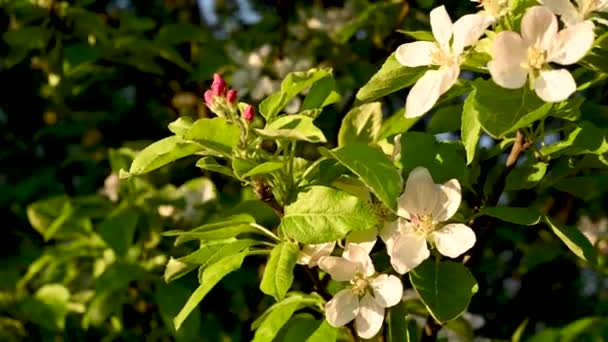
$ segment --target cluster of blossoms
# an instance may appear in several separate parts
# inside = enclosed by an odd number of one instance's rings
[[[213,75],[213,81],[210,89],[204,92],[204,97],[205,103],[211,111],[221,117],[226,117],[232,120],[236,115],[239,108],[237,101],[237,91],[234,89],[228,89],[228,86],[225,80],[217,73]],[[255,118],[255,113],[253,106],[247,105],[241,112],[241,116],[245,121],[250,122]]]
[[[370,338],[376,335],[381,328],[384,318],[384,310],[399,303],[403,296],[403,287],[399,278],[393,275],[377,274],[369,255],[376,242],[378,234],[384,242],[394,270],[401,275],[412,270],[430,256],[429,245],[437,249],[439,253],[451,258],[458,257],[472,247],[476,240],[473,230],[464,224],[451,223],[445,224],[457,211],[461,202],[461,190],[459,182],[454,179],[442,184],[435,184],[428,170],[422,166],[412,170],[406,182],[405,190],[400,197],[396,221],[387,223],[381,231],[352,232],[347,238],[344,250],[341,257],[331,256],[336,244],[335,242],[303,246],[298,263],[312,267],[318,266],[337,282],[348,282],[348,286],[336,294],[326,305],[326,318],[331,325],[337,327],[343,326],[354,319],[358,335],[363,338]]]
[[[494,82],[500,86],[509,89],[517,89],[523,87],[527,81],[541,99],[547,102],[559,102],[565,100],[576,91],[576,82],[567,69],[552,69],[549,63],[556,63],[562,65],[572,65],[582,59],[592,47],[594,40],[593,23],[588,19],[593,11],[608,11],[608,1],[590,0],[578,0],[578,9],[567,0],[543,0],[544,6],[534,6],[527,9],[521,21],[521,34],[510,31],[503,31],[495,35],[491,52],[492,58],[487,67]],[[396,59],[405,67],[438,66],[438,68],[429,70],[420,78],[412,88],[406,100],[406,118],[420,117],[433,107],[441,95],[447,92],[457,81],[463,59],[470,49],[482,36],[486,29],[508,13],[508,0],[482,0],[474,2],[480,2],[484,9],[476,14],[464,15],[453,24],[444,6],[433,9],[430,14],[431,29],[436,42],[420,41],[401,45],[396,51]],[[560,15],[566,27],[558,31],[558,23],[555,14]]]

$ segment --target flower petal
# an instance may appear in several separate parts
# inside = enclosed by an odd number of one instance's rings
[[[363,231],[353,231],[347,236],[346,241],[346,249],[350,249],[350,246],[354,245],[358,246],[362,248],[369,254],[373,248],[376,242],[377,238],[377,232],[375,228]]]
[[[388,252],[392,249],[394,242],[398,237],[400,235],[399,230],[399,221],[404,219],[400,218],[392,222],[386,222],[383,227],[380,231],[379,234],[381,238],[385,244]]]
[[[548,58],[551,62],[555,62],[564,65],[574,64],[584,57],[594,44],[594,26],[591,21],[586,21],[569,27],[562,30],[558,33],[557,38],[554,42]]]
[[[492,48],[493,60],[488,63],[488,68],[494,82],[503,88],[514,89],[521,88],[526,82],[528,71],[521,66],[526,60],[527,48],[522,38],[517,33],[508,31],[503,31],[496,36]]]
[[[412,214],[417,215],[422,215],[431,214],[436,206],[439,199],[439,192],[437,187],[433,180],[431,175],[427,169],[423,167],[417,167],[411,171],[407,179],[405,189],[403,193],[398,200],[399,203],[397,213],[399,216],[409,218]]]
[[[317,265],[320,258],[327,256],[329,256],[335,247],[335,242],[330,242],[326,243],[306,245],[302,248],[298,258],[297,263],[303,265],[308,265],[309,267],[313,267]]]
[[[484,32],[492,22],[491,18],[485,15],[473,14],[463,16],[456,21],[453,26],[453,42],[452,47],[454,52],[460,54],[465,47],[472,45],[477,42],[484,33]]]
[[[570,72],[565,69],[560,69],[556,70],[546,70],[540,71],[540,75],[535,81],[535,92],[541,99],[547,102],[559,102],[565,100],[576,91],[576,83]]]
[[[343,326],[354,319],[359,314],[360,310],[358,296],[350,289],[345,289],[338,292],[325,306],[326,318],[330,325],[337,327]]]
[[[360,272],[367,277],[371,276],[375,273],[375,269],[372,261],[367,251],[363,248],[355,244],[352,244],[346,248],[343,253],[343,258],[350,261],[354,264],[356,268],[356,272]]]
[[[451,88],[457,81],[460,71],[459,65],[455,64],[449,67],[441,68],[438,70],[429,70],[421,77],[411,89],[406,100],[406,107],[405,118],[415,118],[421,116],[430,110],[435,104],[441,95]]]
[[[397,239],[394,244],[392,249],[389,254],[392,266],[397,273],[404,274],[413,269],[430,256],[425,237],[417,234],[404,234]]]
[[[521,28],[522,37],[528,46],[535,46],[544,50],[548,50],[557,34],[558,26],[557,20],[554,14],[547,8],[543,6],[533,6],[526,11],[522,19]]]
[[[439,252],[443,255],[452,258],[456,258],[471,248],[476,243],[476,236],[472,229],[463,224],[449,224],[434,232],[433,232],[431,236]]]
[[[416,42],[403,44],[398,47],[395,53],[395,57],[400,64],[407,67],[416,67],[430,65],[432,64],[432,54],[438,50],[436,43],[425,41],[418,41]]]
[[[498,85],[504,88],[511,89],[517,89],[523,87],[526,82],[528,71],[519,65],[508,63],[502,63],[498,60],[493,60],[488,63],[488,68],[491,75],[493,81]]]
[[[568,14],[572,15],[576,15],[577,11],[576,7],[572,4],[570,0],[539,0],[539,4],[540,3],[550,9],[554,14],[559,15],[564,15]]]
[[[449,43],[453,30],[453,25],[448,13],[443,5],[433,9],[430,13],[430,20],[432,32],[434,37],[439,44],[442,49],[447,50]]]
[[[365,339],[369,339],[375,336],[380,330],[382,326],[384,318],[384,308],[377,304],[373,297],[367,293],[360,301],[360,306],[359,313],[356,317],[355,322],[355,326],[358,336]]]
[[[372,287],[375,300],[380,306],[384,308],[393,306],[400,302],[403,296],[403,286],[401,280],[397,277],[393,275],[381,274],[372,281],[371,286]]]
[[[451,218],[457,211],[461,202],[461,186],[457,179],[453,179],[439,186],[439,199],[432,215],[434,222],[444,222]]]
[[[354,263],[342,257],[329,256],[321,258],[318,262],[318,266],[324,271],[330,274],[332,278],[336,281],[348,281],[353,280],[355,276],[357,271],[357,265]]]

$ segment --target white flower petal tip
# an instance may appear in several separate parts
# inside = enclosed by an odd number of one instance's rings
[[[399,237],[395,243],[392,249],[389,253],[391,264],[396,272],[400,274],[404,274],[412,270],[425,260],[431,255],[427,245],[426,237],[415,234],[407,234]]]
[[[357,265],[349,260],[342,257],[327,256],[329,257],[323,257],[318,261],[318,265],[321,269],[329,274],[336,281],[349,281],[354,278],[357,271]]]
[[[393,306],[399,303],[403,296],[403,286],[401,280],[397,277],[393,275],[381,274],[373,280],[371,285],[373,290],[375,300],[380,306],[385,308]]]
[[[360,310],[358,296],[350,289],[344,289],[337,293],[325,306],[326,318],[330,325],[337,327],[343,326],[357,317]]]
[[[475,234],[471,228],[463,224],[448,224],[433,233],[432,238],[438,251],[443,255],[452,258],[456,258],[472,248],[476,241],[476,237]]]
[[[570,72],[564,69],[558,69],[560,70],[541,71],[539,76],[536,80],[535,87],[535,92],[543,101],[552,103],[566,100],[569,97],[576,91],[576,83]]]
[[[395,56],[398,62],[402,65],[408,67],[417,67],[431,65],[433,60],[432,55],[438,51],[438,49],[435,43],[426,41],[418,41],[415,42],[403,44],[396,49]]]
[[[364,339],[370,339],[378,333],[382,327],[384,316],[384,308],[378,304],[374,298],[368,294],[365,294],[361,300],[359,309],[359,313],[356,317],[355,322],[355,326],[358,336]]]
[[[306,265],[311,268],[317,266],[319,260],[323,257],[329,256],[335,247],[335,242],[328,242],[330,243],[325,243],[309,245],[305,245],[302,249],[298,257],[297,263],[301,265]]]

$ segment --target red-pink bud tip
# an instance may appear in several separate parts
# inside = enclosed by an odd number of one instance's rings
[[[228,91],[226,97],[227,101],[229,104],[233,104],[236,103],[237,97],[237,91],[234,89],[232,89]]]
[[[226,96],[227,84],[223,78],[217,73],[216,72],[213,76],[213,82],[211,86],[211,89],[214,96]]]
[[[255,113],[254,107],[250,105],[248,106],[247,106],[243,112],[242,116],[246,121],[250,122],[254,119]]]
[[[212,91],[210,90],[206,90],[204,94],[204,99],[207,106],[211,107],[213,102],[214,96]]]

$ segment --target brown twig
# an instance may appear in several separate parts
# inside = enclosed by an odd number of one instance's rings
[[[531,146],[531,142],[527,140],[525,136],[521,131],[517,131],[514,143],[505,163],[505,166],[495,183],[492,192],[486,201],[484,205],[496,206],[500,197],[504,191],[507,177],[516,166],[519,159],[527,149]],[[492,220],[482,217],[479,219],[475,219],[468,223],[471,228],[481,234],[475,246],[468,255],[463,255],[458,259],[463,263],[475,260],[480,256],[484,245],[488,237],[488,228]],[[438,333],[442,326],[429,315],[423,329],[423,335],[421,341],[426,342],[432,342],[436,341]]]
[[[259,199],[268,204],[275,212],[281,219],[284,215],[284,210],[282,206],[278,202],[274,196],[271,188],[264,182],[260,180],[254,180],[253,185],[254,190]]]

